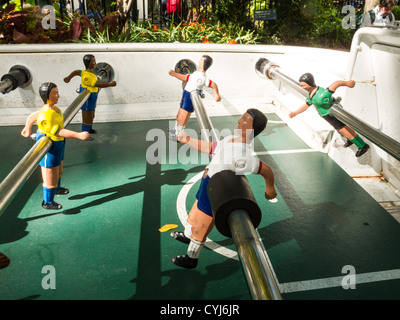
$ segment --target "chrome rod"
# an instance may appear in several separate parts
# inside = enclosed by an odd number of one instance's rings
[[[6,91],[13,85],[12,81],[8,79],[5,79],[0,82],[0,92],[5,91]]]
[[[272,269],[271,269],[262,244],[251,222],[247,212],[243,210],[235,210],[228,216],[228,221],[232,235],[242,266],[253,300],[281,300],[282,298],[276,281]]]
[[[1,183],[0,186],[0,217],[4,211],[18,192],[29,178],[45,154],[48,152],[52,145],[52,141],[48,136],[43,136],[36,142],[28,152]],[[86,89],[74,100],[64,113],[65,116],[64,121],[64,127],[66,127],[82,106],[89,97],[90,92]]]
[[[334,103],[329,110],[330,114],[364,136],[377,146],[398,160],[400,160],[400,143],[396,141],[390,137],[379,130],[366,123],[344,110],[339,103]]]
[[[211,133],[211,140],[215,142],[219,140],[214,128],[206,112],[203,104],[200,97],[199,93],[195,90],[190,93],[190,95],[196,115],[197,120],[199,124],[201,130],[207,142],[211,142],[209,138]]]

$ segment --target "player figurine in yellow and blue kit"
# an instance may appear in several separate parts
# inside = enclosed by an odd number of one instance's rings
[[[81,78],[80,93],[86,89],[90,91],[90,95],[87,101],[83,104],[81,108],[82,112],[82,131],[86,131],[92,134],[96,134],[98,132],[92,128],[95,115],[95,109],[97,104],[97,100],[99,88],[112,87],[116,86],[116,81],[106,82],[99,81],[96,75],[93,71],[96,65],[96,60],[94,56],[90,54],[84,56],[83,60],[86,70],[77,70],[73,71],[70,75],[64,78],[64,82],[69,83],[72,78],[76,76],[80,76]]]
[[[54,198],[56,194],[61,195],[68,194],[69,190],[65,188],[61,187],[61,177],[63,170],[63,164],[65,145],[65,138],[73,138],[83,140],[89,140],[90,136],[88,132],[76,132],[64,128],[64,121],[62,112],[56,105],[59,98],[59,92],[55,83],[47,82],[41,85],[39,89],[40,96],[45,104],[40,111],[34,112],[29,116],[23,129],[21,135],[25,137],[30,137],[32,125],[36,122],[38,127],[36,138],[36,142],[45,134],[53,141],[52,146],[40,162],[43,182],[43,198],[42,207],[46,209],[61,209],[63,206],[55,202]]]

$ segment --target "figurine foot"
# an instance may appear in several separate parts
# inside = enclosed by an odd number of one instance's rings
[[[359,157],[366,153],[369,149],[370,148],[368,144],[365,144],[364,147],[358,149],[358,150],[355,155],[357,157]]]
[[[188,244],[190,243],[190,239],[185,236],[184,232],[180,231],[174,231],[170,233],[171,237],[172,237],[177,240],[183,243]]]
[[[176,129],[173,129],[169,128],[168,131],[168,136],[171,141],[175,141],[175,142],[179,141],[177,139]]]
[[[344,145],[344,148],[346,148],[352,145],[353,143],[353,142],[349,140],[348,139]]]
[[[68,189],[61,187],[55,191],[55,194],[58,195],[64,195],[69,193],[69,189]]]
[[[187,269],[191,269],[196,268],[198,263],[198,259],[195,259],[191,258],[187,255],[180,255],[173,258],[172,257],[172,262],[176,265]]]
[[[59,204],[54,201],[53,202],[49,204],[50,203],[45,203],[43,200],[42,205],[42,206],[44,209],[57,210],[62,209],[62,205]]]

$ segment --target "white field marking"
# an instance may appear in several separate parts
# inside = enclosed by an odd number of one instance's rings
[[[290,150],[284,150],[266,151],[254,152],[252,153],[258,156],[260,155],[264,155],[271,154],[269,155],[278,154],[286,154],[301,153],[316,152],[320,152],[320,151],[312,149],[294,149]]]
[[[271,120],[268,120],[268,123],[285,124],[287,124],[283,121]]]
[[[313,290],[330,288],[342,286],[342,281],[345,275],[342,276],[320,279],[302,281],[279,284],[278,285],[281,293],[288,293],[293,292]],[[359,284],[391,280],[400,279],[400,269],[393,269],[393,270],[373,272],[370,273],[356,274],[356,278],[355,285]]]

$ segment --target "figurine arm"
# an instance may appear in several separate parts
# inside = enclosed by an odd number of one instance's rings
[[[99,81],[96,83],[96,87],[102,88],[107,87],[115,87],[117,85],[116,81],[106,82]]]
[[[338,80],[331,84],[328,88],[330,91],[335,92],[337,88],[342,86],[346,86],[350,88],[353,88],[355,85],[355,81],[353,80],[344,81],[342,80]]]
[[[21,135],[25,137],[29,137],[31,134],[31,129],[34,122],[37,121],[38,116],[40,111],[37,111],[28,116],[25,126],[21,132]]]
[[[87,140],[90,138],[90,134],[87,131],[77,132],[63,128],[58,132],[58,134],[57,135],[64,138],[73,138],[81,140]]]
[[[289,113],[289,117],[292,118],[301,113],[307,110],[310,106],[311,105],[305,104],[303,105],[299,108],[296,111],[292,112]]]
[[[218,103],[221,99],[221,96],[220,98],[218,87],[216,83],[214,82],[212,82],[210,86],[213,89],[215,97],[215,99]]]
[[[72,72],[71,73],[71,74],[63,79],[65,81],[63,82],[69,83],[72,78],[76,76],[80,76],[81,70],[76,70]]]
[[[186,81],[187,77],[188,76],[180,73],[178,73],[172,70],[170,70],[169,72],[169,76],[170,75],[177,78],[178,79],[182,81]]]
[[[277,193],[274,186],[274,174],[272,170],[268,165],[261,161],[260,160],[260,165],[259,174],[262,175],[265,181],[266,185],[265,196],[267,200],[274,199],[277,195]]]
[[[195,149],[203,153],[211,153],[212,147],[212,143],[192,138],[182,131],[178,135],[177,140],[182,143],[184,144],[188,144],[191,148]]]

